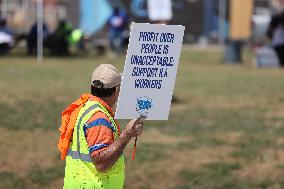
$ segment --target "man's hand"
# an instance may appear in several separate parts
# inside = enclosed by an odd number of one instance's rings
[[[126,126],[124,130],[125,130],[126,134],[131,137],[136,137],[142,134],[143,127],[144,125],[144,120],[147,118],[143,116],[141,117],[140,118],[131,120]]]

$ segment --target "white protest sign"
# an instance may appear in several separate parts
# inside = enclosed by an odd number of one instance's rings
[[[172,19],[172,5],[171,0],[149,0],[147,1],[148,11],[148,16],[151,21],[167,21]]]
[[[168,118],[175,81],[183,38],[185,27],[180,25],[147,24],[143,23],[132,23],[130,37],[130,42],[128,48],[122,79],[115,117],[117,119],[130,119],[137,118],[142,115],[147,117],[148,120],[167,120]]]

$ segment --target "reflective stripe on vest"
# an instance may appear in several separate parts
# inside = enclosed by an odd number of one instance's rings
[[[80,126],[83,119],[88,113],[95,109],[100,107],[99,104],[95,104],[91,106],[83,113],[79,119],[77,126],[76,124],[77,130],[77,152],[79,155],[79,157],[81,157],[80,150],[80,144],[79,137],[80,139],[79,134]]]
[[[76,126],[77,132],[77,137],[76,135],[77,141],[77,151],[73,151],[71,147],[71,149],[69,148],[67,155],[72,157],[72,159],[79,159],[86,162],[92,162],[92,159],[89,153],[87,154],[81,153],[80,150],[80,127],[81,123],[85,116],[93,110],[97,108],[108,116],[112,124],[114,124],[115,130],[113,133],[114,133],[116,139],[118,137],[117,134],[118,129],[113,119],[109,113],[106,110],[100,103],[96,102],[95,104],[91,106],[86,110],[84,112],[80,117],[78,122]]]
[[[89,154],[86,154],[80,153],[77,151],[72,151],[72,149],[69,149],[67,155],[72,157],[72,159],[79,159],[86,162],[92,162],[92,159]]]

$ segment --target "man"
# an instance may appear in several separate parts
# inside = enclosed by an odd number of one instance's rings
[[[27,53],[28,55],[32,55],[36,53],[37,45],[37,41],[38,33],[37,28],[38,26],[36,21],[31,27],[26,39],[27,49]],[[44,44],[49,34],[49,30],[48,26],[44,23],[43,24],[43,36]]]
[[[7,20],[4,18],[0,18],[0,55],[5,55],[9,53],[14,44],[14,37],[12,32],[8,26],[7,25]]]
[[[57,27],[53,33],[46,38],[45,43],[47,47],[51,53],[52,54],[60,56],[66,56],[70,54],[69,48],[70,46],[70,41],[69,41],[71,37],[73,29],[72,25],[67,21],[63,19],[59,21]]]
[[[280,66],[284,67],[284,11],[282,10],[281,12],[273,16],[271,20],[270,25],[268,29],[268,36],[271,40],[272,45],[278,57],[280,64]]]
[[[111,50],[112,50],[117,54],[121,53],[123,44],[125,39],[123,38],[125,37],[124,35],[127,28],[128,21],[128,17],[126,13],[121,9],[119,7],[115,7],[113,13],[109,19],[108,24],[109,22],[109,35],[108,33],[110,44]]]
[[[114,114],[112,108],[115,104],[118,98],[121,80],[121,76],[117,69],[110,64],[102,64],[94,70],[92,77],[91,88],[91,94],[83,105],[78,114],[74,128],[73,134],[66,159],[64,186],[65,189],[75,189],[80,188],[91,189],[122,189],[123,187],[125,174],[124,173],[125,164],[124,163],[123,152],[126,146],[133,137],[136,137],[142,133],[144,117],[132,120],[126,125],[125,129],[121,131],[119,126],[114,119]]]

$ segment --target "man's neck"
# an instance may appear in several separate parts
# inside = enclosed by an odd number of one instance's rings
[[[112,102],[110,98],[100,98],[111,108],[112,108],[114,104]]]

